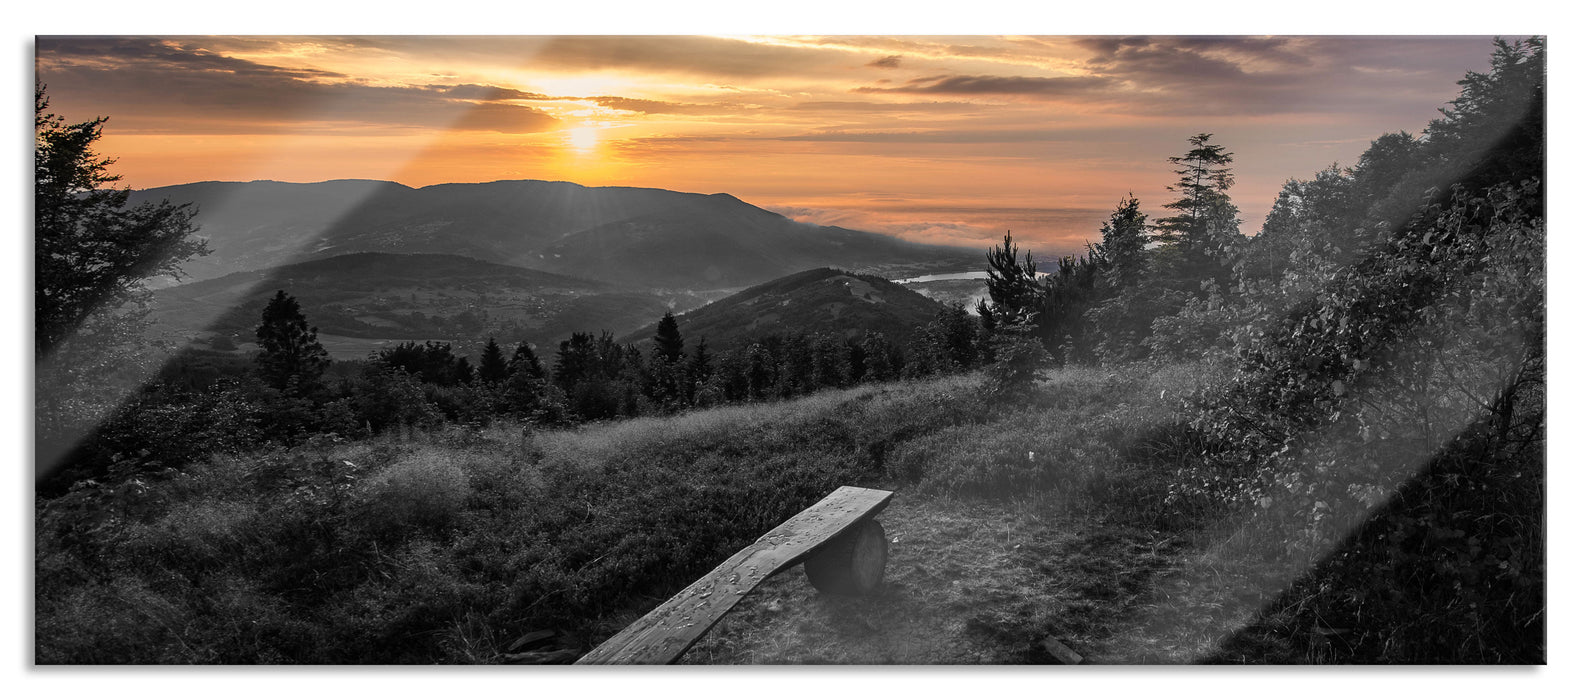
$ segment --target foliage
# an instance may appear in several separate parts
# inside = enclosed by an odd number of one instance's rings
[[[149,371],[149,344],[142,339],[149,295],[143,281],[158,274],[179,275],[181,263],[208,250],[194,235],[191,207],[163,201],[127,208],[129,190],[110,187],[120,179],[108,171],[114,160],[95,153],[94,144],[101,136],[106,117],[73,124],[49,112],[44,85],[35,84],[34,317],[35,356],[34,441],[36,479],[43,482],[58,478],[57,470],[75,471],[70,456],[117,409],[121,400],[134,393]]]
[[[1183,155],[1170,157],[1168,162],[1181,167],[1175,171],[1179,178],[1169,189],[1181,197],[1163,205],[1177,214],[1156,221],[1154,239],[1158,242],[1174,277],[1195,280],[1207,277],[1223,281],[1226,274],[1225,256],[1239,241],[1237,210],[1226,194],[1235,181],[1229,166],[1233,155],[1222,146],[1209,142],[1213,134],[1201,133],[1188,139],[1193,148]]]
[[[481,352],[477,372],[477,378],[484,383],[494,384],[506,380],[509,375],[508,363],[500,347],[491,336]]]
[[[1105,291],[1100,288],[1101,264],[1092,255],[1079,257],[1065,256],[1059,260],[1055,269],[1042,280],[1045,291],[1042,308],[1036,318],[1037,333],[1045,348],[1056,354],[1053,358],[1062,363],[1086,362],[1092,358],[1092,338],[1085,320],[1086,313]]]
[[[957,304],[941,309],[930,322],[915,333],[909,345],[907,376],[917,377],[950,374],[971,370],[981,365],[986,358],[987,348],[980,323],[975,322],[964,306]],[[888,360],[882,359],[887,352],[881,345],[880,336],[875,336],[871,342],[877,363],[886,364]]]
[[[986,325],[991,328],[1002,319],[1027,316],[1028,312],[1037,310],[1044,295],[1038,281],[1036,264],[1032,260],[1030,251],[1025,253],[1020,261],[1017,257],[1018,249],[1013,242],[1011,234],[1008,230],[1002,245],[991,250],[987,255],[988,263],[986,285],[988,299],[980,301],[977,310]]]
[[[453,386],[470,380],[471,371],[470,364],[462,364],[466,358],[454,355],[451,344],[432,341],[426,341],[420,345],[414,342],[405,342],[373,353],[369,359],[390,369],[397,369],[418,377],[422,382],[442,386]]]
[[[41,361],[86,324],[122,326],[135,322],[141,314],[122,311],[130,304],[135,312],[146,301],[145,278],[163,274],[179,275],[181,262],[208,252],[205,244],[193,237],[192,208],[163,201],[127,209],[128,190],[106,187],[121,179],[108,170],[115,160],[97,155],[92,146],[101,136],[106,117],[68,125],[63,118],[47,112],[48,101],[43,84],[35,87],[35,357]]]
[[[673,590],[842,483],[870,484],[882,474],[886,447],[941,426],[974,420],[968,383],[930,386],[848,390],[772,406],[740,407],[538,435],[530,452],[518,451],[519,430],[439,432],[412,443],[382,438],[353,442],[325,439],[233,457],[218,456],[126,481],[86,482],[62,497],[41,502],[37,511],[37,663],[416,663],[498,661],[517,631],[553,627],[584,636],[603,633],[591,623]],[[371,363],[368,369],[411,381],[411,377]]]
[[[1108,219],[1101,226],[1101,242],[1093,247],[1091,258],[1102,270],[1105,281],[1111,288],[1125,288],[1134,284],[1145,274],[1147,267],[1147,216],[1140,211],[1140,201],[1134,196],[1129,194],[1117,206]]]
[[[255,359],[260,378],[271,388],[293,394],[309,394],[319,389],[319,380],[329,363],[328,354],[317,339],[317,328],[309,326],[295,299],[280,289],[263,310],[261,322],[255,333],[260,350]]]
[[[653,338],[655,356],[666,362],[673,363],[680,361],[684,353],[684,342],[674,316],[668,310],[658,323],[656,332]]]
[[[994,358],[987,368],[986,388],[990,397],[1011,404],[1019,403],[1029,396],[1042,369],[1054,362],[1041,341],[1036,338],[1034,325],[1025,320],[1013,319],[997,326],[989,345]]]

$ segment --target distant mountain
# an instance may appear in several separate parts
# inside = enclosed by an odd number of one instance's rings
[[[437,185],[415,189],[391,182],[344,180],[310,184],[271,182],[203,182],[133,192],[132,203],[163,199],[197,204],[200,235],[208,239],[214,254],[188,262],[185,269],[193,280],[358,252],[452,254],[637,287],[692,290],[733,288],[770,280],[808,267],[831,266],[895,276],[959,270],[981,265],[982,251],[911,243],[885,235],[799,223],[724,194],[704,195],[645,188],[583,186],[568,182],[524,181]]]
[[[827,268],[804,271],[761,284],[676,317],[678,326],[689,347],[701,337],[707,337],[710,348],[726,349],[766,335],[823,332],[856,339],[869,330],[883,332],[895,343],[905,342],[917,328],[929,322],[943,307],[940,303],[880,277]],[[656,321],[621,339],[625,342],[644,344],[655,334],[658,325]]]
[[[339,357],[359,357],[384,343],[406,340],[473,340],[495,335],[503,344],[526,340],[546,348],[578,330],[624,332],[659,319],[676,299],[627,290],[613,285],[453,255],[358,253],[235,274],[155,291],[154,332],[176,339],[227,335],[237,343],[250,343],[264,304],[279,288],[296,297],[310,323],[332,342],[326,343]],[[690,306],[703,299],[681,299]]]

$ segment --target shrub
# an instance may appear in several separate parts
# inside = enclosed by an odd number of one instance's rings
[[[357,497],[363,503],[360,513],[364,526],[376,533],[407,527],[435,529],[448,525],[464,506],[470,494],[468,476],[451,453],[436,449],[421,449],[404,456],[362,482]]]

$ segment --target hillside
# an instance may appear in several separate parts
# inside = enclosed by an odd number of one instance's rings
[[[1022,663],[1048,661],[1028,646],[1053,631],[1088,655],[1119,643],[1139,593],[1155,589],[1151,574],[1176,559],[1176,547],[1147,520],[1106,523],[1091,504],[1144,501],[1161,488],[1158,465],[1115,459],[1108,443],[1124,445],[1172,418],[1161,391],[1179,392],[1201,373],[1176,371],[1121,380],[1094,371],[1060,376],[1048,405],[1028,414],[987,409],[977,380],[965,377],[844,389],[788,401],[541,432],[524,442],[520,425],[313,443],[240,458],[218,457],[189,467],[170,500],[104,521],[112,536],[89,557],[67,549],[74,516],[69,499],[53,503],[40,518],[39,663],[502,663],[520,635],[545,628],[561,632],[554,644],[580,655],[772,527],[844,483],[899,491],[883,521],[894,537],[885,591],[878,599],[820,600],[797,569],[778,575],[739,607],[681,662]],[[123,600],[131,594],[177,621],[172,625],[141,624],[146,614]],[[116,588],[100,593],[92,580],[114,570]],[[1121,647],[1104,660],[1139,661]],[[1014,430],[1016,439],[980,440]],[[278,465],[279,475],[254,465]]]
[[[656,295],[629,291],[608,284],[452,255],[356,253],[250,272],[244,272],[156,291],[154,316],[156,333],[182,338],[205,334],[233,336],[238,343],[250,341],[262,307],[278,288],[296,296],[306,316],[323,334],[373,342],[340,344],[342,356],[360,356],[385,340],[474,339],[493,334],[508,342],[527,341],[546,346],[576,331],[594,328],[629,329],[662,316],[669,304]]]
[[[163,199],[196,204],[200,235],[208,240],[213,253],[188,263],[185,270],[194,280],[356,252],[445,253],[636,286],[696,290],[747,286],[814,266],[832,265],[896,275],[957,270],[976,265],[982,254],[972,250],[910,243],[884,235],[798,223],[725,194],[706,195],[647,188],[582,186],[572,183],[527,180],[435,185],[416,189],[389,182],[344,180],[307,184],[264,181],[194,183],[133,192],[131,203]]]
[[[725,349],[762,336],[795,332],[826,333],[853,339],[870,330],[881,332],[896,342],[902,342],[943,308],[939,303],[886,279],[828,268],[808,270],[761,284],[676,317],[684,339],[707,337],[710,348]],[[654,334],[657,325],[653,323],[624,338],[624,342],[644,342]]]

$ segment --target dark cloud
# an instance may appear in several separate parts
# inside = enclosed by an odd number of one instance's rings
[[[854,112],[965,112],[980,111],[995,106],[970,102],[911,102],[895,103],[852,101],[815,101],[800,103],[790,106],[789,109],[801,111]]]
[[[345,38],[365,50],[389,51],[447,62],[457,61],[516,66],[521,69],[596,71],[615,69],[729,78],[804,76],[810,71],[848,69],[851,59],[849,52],[812,46],[787,46],[704,36],[603,36],[581,35],[536,37],[470,36],[356,37]]]
[[[792,141],[886,143],[1002,143],[1059,142],[1085,137],[1084,131],[1033,129],[936,129],[908,131],[829,131],[780,137],[775,140]]]
[[[180,38],[136,37],[97,38],[91,37],[53,37],[41,36],[36,39],[36,61],[42,65],[85,67],[98,67],[112,70],[119,66],[130,64],[153,70],[212,72],[250,78],[284,77],[299,79],[342,79],[348,76],[323,70],[286,68],[264,65],[223,55],[211,49],[183,43]]]
[[[712,104],[681,103],[614,96],[597,96],[589,99],[604,107],[634,112],[654,114],[714,114],[739,113],[744,108],[733,103]]]
[[[1064,77],[1033,77],[978,75],[939,75],[912,79],[897,87],[880,87],[866,86],[854,88],[853,92],[870,93],[899,93],[977,95],[988,94],[1011,95],[1064,96],[1098,92],[1112,86],[1114,81],[1103,77],[1080,76]]]
[[[257,133],[310,129],[317,123],[364,124],[382,126],[471,129],[515,133],[542,131],[557,125],[558,120],[538,110],[504,101],[544,97],[516,90],[483,85],[374,86],[328,71],[277,67],[225,56],[175,40],[152,38],[85,39],[40,37],[37,42],[36,69],[63,111],[69,105],[112,116],[115,130],[147,133]]]
[[[532,93],[514,89],[486,85],[462,84],[460,85],[428,85],[422,87],[443,96],[457,99],[487,102],[510,100],[546,100],[561,99],[538,93]]]
[[[1092,52],[1085,65],[1095,75],[1112,78],[1128,87],[1129,109],[1140,114],[1224,115],[1357,113],[1387,111],[1410,112],[1432,94],[1443,94],[1467,65],[1478,65],[1477,43],[1462,37],[1413,37],[1406,41],[1393,37],[1102,37],[1073,39],[1075,44]]]
[[[888,55],[870,62],[866,66],[887,69],[895,69],[900,67],[902,56],[898,55]]]

